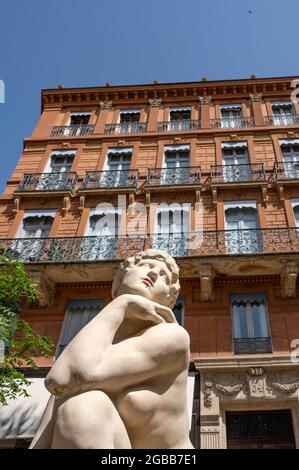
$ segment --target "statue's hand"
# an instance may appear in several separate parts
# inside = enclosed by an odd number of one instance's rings
[[[171,309],[167,307],[152,301],[144,297],[138,295],[132,294],[124,294],[114,300],[119,299],[120,302],[124,302],[125,310],[124,319],[131,319],[131,318],[154,322],[155,324],[166,323],[177,323],[176,319]]]

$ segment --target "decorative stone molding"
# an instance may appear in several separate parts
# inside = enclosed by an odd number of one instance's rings
[[[262,93],[254,93],[249,95],[252,102],[261,102],[262,100]]]
[[[298,267],[296,262],[292,261],[287,261],[282,269],[280,278],[281,282],[281,289],[282,297],[286,298],[295,297],[296,297],[296,284],[298,273]]]
[[[203,144],[214,144],[214,140],[213,137],[198,137],[197,139],[198,143]]]
[[[40,295],[39,294],[38,302],[39,306],[44,307],[52,307],[54,302],[55,296],[55,285],[49,278],[46,273],[41,271],[31,266],[27,270],[29,275],[31,279],[35,280],[37,283],[37,289]]]
[[[100,101],[100,110],[107,109],[111,110],[113,105],[112,101]]]
[[[212,101],[212,96],[199,96],[199,100],[201,105],[210,105]]]
[[[19,210],[20,204],[20,198],[18,197],[16,198],[14,198],[13,204],[13,208],[12,211],[14,218]]]
[[[272,386],[280,392],[287,395],[291,394],[295,392],[299,389],[299,381],[298,381],[290,383],[284,384],[283,384],[279,382],[272,382]]]
[[[259,141],[261,142],[266,141],[271,141],[271,137],[270,134],[262,134],[258,135],[254,135],[253,140],[255,141]]]
[[[26,145],[24,149],[24,152],[28,152],[39,151],[37,152],[45,151],[46,149],[46,145],[41,145],[35,144],[37,145],[31,144],[33,145]]]
[[[85,196],[83,195],[81,195],[79,201],[79,212],[82,213],[84,209],[85,205]]]
[[[261,367],[254,367],[242,373],[221,373],[211,376],[205,380],[203,379],[203,400],[205,408],[214,408],[219,400],[230,398],[235,401],[244,399],[248,400],[253,399],[272,399],[282,395],[291,395],[299,392],[299,373],[290,371],[275,372],[274,374],[268,373]]]
[[[237,394],[243,389],[244,385],[243,383],[237,384],[233,386],[227,386],[220,384],[216,383],[218,384],[215,384],[215,388],[221,392],[225,395],[232,396]]]
[[[157,147],[158,145],[157,141],[151,140],[143,140],[145,141],[141,141],[140,146],[141,147]]]
[[[176,137],[173,139],[173,143],[176,144],[181,144],[182,142],[182,141],[181,137]]]
[[[160,107],[162,104],[162,99],[149,99],[149,106],[152,107]]]
[[[201,301],[212,301],[214,298],[214,280],[215,274],[212,265],[201,265],[199,270],[200,284],[200,295]]]
[[[124,140],[118,140],[117,142],[117,146],[121,147],[125,147],[126,145],[126,141]]]
[[[204,385],[204,405],[206,408],[210,408],[212,406],[213,396],[213,381],[206,381]]]
[[[70,207],[70,198],[69,196],[65,196],[63,199],[62,213],[63,217],[68,211]]]
[[[100,150],[102,149],[102,145],[101,142],[86,142],[84,149],[84,151],[93,150]]]

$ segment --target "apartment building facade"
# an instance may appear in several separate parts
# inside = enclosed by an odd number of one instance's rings
[[[299,104],[291,98],[293,77],[279,78],[120,86],[85,88],[64,88],[43,90],[41,116],[31,136],[25,139],[23,152],[0,200],[0,251],[24,262],[27,270],[37,281],[41,295],[39,305],[24,305],[22,315],[40,333],[53,337],[56,357],[74,336],[111,298],[111,281],[120,261],[129,255],[147,248],[163,249],[175,257],[180,268],[181,291],[175,310],[176,318],[189,332],[191,341],[193,402],[192,434],[195,445],[202,448],[274,448],[299,447],[299,369],[295,350],[299,343],[299,305],[297,280],[299,253]],[[53,361],[39,359],[40,373],[27,372],[33,381],[32,400],[27,412],[40,415],[47,397],[42,389],[42,380]],[[30,440],[35,423],[29,425],[15,418],[9,435],[1,435],[15,447],[21,438]],[[15,417],[24,410],[24,402],[20,400],[11,405]]]

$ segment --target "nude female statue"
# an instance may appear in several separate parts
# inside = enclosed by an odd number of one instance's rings
[[[189,360],[189,335],[177,322],[171,309],[174,305],[179,291],[179,270],[173,258],[166,253],[158,250],[147,250],[129,258],[122,263],[113,281],[112,292],[113,301],[109,304],[75,336],[56,361],[45,380],[45,385],[52,395],[30,448],[82,448],[105,449],[154,448],[158,449],[177,448],[193,448],[189,438],[189,425],[186,394]]]

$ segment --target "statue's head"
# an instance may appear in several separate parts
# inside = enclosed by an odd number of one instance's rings
[[[160,304],[173,309],[180,289],[179,278],[179,269],[174,259],[164,251],[150,249],[143,252],[140,252],[122,262],[115,276],[112,287],[112,297],[115,298],[123,294],[135,294],[140,295]]]

